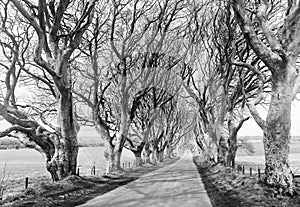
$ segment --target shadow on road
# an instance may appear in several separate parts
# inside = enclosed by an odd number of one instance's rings
[[[207,195],[198,173],[191,156],[185,156],[177,162],[173,164],[152,172],[141,177],[137,180],[108,193],[98,197],[81,206],[89,207],[87,206],[102,206],[111,207],[115,206],[120,207],[120,206],[125,207],[140,206],[145,207],[149,206],[162,207],[174,207],[178,206],[197,207],[212,207],[210,200]]]
[[[215,207],[239,207],[241,206],[239,202],[228,198],[226,196],[219,192],[219,191],[214,184],[214,182],[208,178],[207,173],[209,173],[209,172],[205,166],[202,166],[200,161],[195,157],[193,159],[194,163],[196,166],[201,177],[201,179],[204,184],[205,189],[211,201],[212,206]]]

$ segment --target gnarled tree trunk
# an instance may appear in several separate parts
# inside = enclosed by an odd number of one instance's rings
[[[293,194],[294,190],[293,177],[288,159],[290,146],[290,141],[291,137],[290,133],[291,125],[291,106],[293,97],[294,81],[292,73],[293,69],[296,69],[288,65],[287,63],[286,68],[273,72],[272,77],[272,88],[271,99],[266,121],[261,119],[253,105],[249,103],[247,105],[252,115],[258,124],[263,130],[264,134],[263,139],[265,154],[265,165],[266,183],[279,189],[279,192],[284,194],[287,193]]]
[[[279,71],[273,75],[272,88],[272,94],[269,108],[266,120],[266,124],[264,130],[264,136],[263,140],[265,153],[265,162],[266,167],[265,171],[266,175],[266,183],[277,186],[280,188],[290,190],[293,188],[293,178],[291,169],[289,163],[288,159],[289,151],[289,145],[291,137],[290,133],[291,123],[291,108],[293,89],[293,83],[289,76],[288,72]]]
[[[60,137],[57,155],[57,167],[59,179],[61,179],[69,175],[76,175],[77,161],[78,149],[77,134],[79,130],[79,126],[76,121],[74,114],[75,113],[73,107],[72,93],[67,89],[58,99],[58,107],[57,105],[58,113],[58,130],[60,133]]]

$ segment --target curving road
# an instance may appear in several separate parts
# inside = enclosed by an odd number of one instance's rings
[[[97,197],[80,206],[83,207],[126,207],[139,206],[146,207],[151,206],[160,207],[168,207],[166,206],[174,207],[178,206],[189,207],[210,207],[212,206],[203,184],[195,166],[192,160],[192,156],[190,153],[184,155],[180,160],[175,163],[149,173],[126,185],[118,188],[103,195]]]

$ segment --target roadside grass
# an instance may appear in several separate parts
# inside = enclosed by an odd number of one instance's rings
[[[32,207],[36,206],[50,207],[63,206],[68,207],[82,204],[95,197],[108,192],[118,187],[126,184],[134,180],[147,173],[160,168],[166,165],[173,163],[178,159],[175,158],[171,160],[167,160],[163,163],[155,165],[147,165],[130,169],[119,174],[114,174],[110,176],[71,176],[59,182],[52,182],[44,177],[37,179],[30,187],[25,190],[22,190],[18,193],[8,197],[4,201],[0,201],[1,206],[25,207],[28,206]]]
[[[194,159],[195,164],[197,164],[199,173],[201,174],[203,181],[212,199],[218,201],[218,205],[212,205],[217,207],[238,206],[256,206],[275,206],[273,207],[282,206],[292,207],[300,206],[300,200],[299,196],[292,197],[294,198],[278,196],[276,191],[265,185],[263,181],[264,177],[258,178],[257,172],[258,166],[263,174],[265,166],[264,152],[262,138],[260,137],[253,137],[249,136],[247,138],[252,144],[254,148],[254,153],[250,155],[242,149],[238,149],[236,160],[236,166],[243,165],[246,167],[246,175],[221,166],[220,165],[212,166],[211,163],[204,162],[198,157]],[[291,139],[289,160],[292,171],[296,174],[300,175],[300,141],[299,136]],[[253,171],[253,176],[249,176],[249,168],[251,167]],[[296,191],[300,193],[300,188],[296,185]],[[300,178],[295,178],[295,181],[300,182]],[[229,200],[230,204],[223,203]],[[218,196],[223,199],[217,199]]]
[[[194,162],[197,166],[202,179],[206,189],[212,201],[217,199],[214,198],[219,195],[223,198],[220,203],[213,203],[213,206],[218,207],[224,207],[228,206],[233,207],[237,206],[242,207],[252,207],[254,206],[275,207],[279,206],[294,207],[300,206],[300,200],[299,196],[290,197],[286,196],[282,196],[278,194],[277,190],[269,187],[263,181],[264,178],[259,179],[257,175],[250,176],[248,175],[243,175],[230,168],[224,167],[220,165],[212,165],[211,163],[203,161],[200,156],[194,157]],[[296,192],[300,192],[300,188],[296,188]],[[224,204],[225,201],[230,202]]]

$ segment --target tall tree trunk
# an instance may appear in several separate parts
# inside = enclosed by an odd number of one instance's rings
[[[165,132],[162,132],[159,137],[158,139],[155,139],[150,142],[150,146],[152,150],[151,159],[152,157],[152,162],[156,164],[157,163],[159,163],[159,152],[160,150],[158,145],[159,145],[160,140],[164,133]]]
[[[157,158],[158,156],[158,163],[162,163],[164,160],[164,150],[158,150],[157,156],[158,154]]]
[[[216,124],[216,128],[215,131],[218,142],[217,143],[217,162],[223,164],[221,165],[226,165],[226,161],[228,156],[228,148],[229,150],[228,141],[228,137],[224,132],[224,124],[225,116],[227,112],[227,92],[226,87],[224,82],[221,86],[221,102],[219,107],[218,116]]]
[[[208,154],[207,152],[208,158],[209,160],[216,163],[217,161],[216,153],[217,149],[216,143],[214,141],[210,140],[208,140]],[[208,137],[207,139],[209,139]]]
[[[58,175],[59,179],[62,179],[69,175],[75,175],[76,173],[77,163],[78,149],[77,134],[79,130],[79,126],[76,121],[74,114],[75,114],[73,106],[72,93],[68,90],[66,90],[65,93],[61,94],[58,99],[58,129],[60,133],[60,140],[57,155],[57,160],[58,158],[57,165]]]
[[[228,141],[228,136],[222,131],[224,130],[223,125],[219,125],[216,130],[216,136],[218,137],[217,154],[217,162],[221,164],[226,166],[226,163],[228,155],[228,148],[229,150]]]
[[[158,159],[159,161],[158,156],[158,147],[154,146],[152,148],[151,159],[152,163],[156,164],[157,162],[158,164]]]
[[[114,158],[113,162],[114,162],[113,166],[113,170],[116,171],[120,171],[122,170],[121,163],[121,158],[122,152],[124,145],[125,141],[126,141],[125,137],[124,137],[122,132],[120,132],[117,136],[115,145],[113,155],[114,153]]]
[[[142,166],[143,163],[141,155],[142,154],[142,150],[138,150],[134,152],[135,160],[135,165],[138,166]]]
[[[113,141],[113,137],[110,137],[109,132],[109,130],[107,124],[105,123],[104,122],[99,114],[99,109],[100,108],[96,107],[93,112],[93,117],[94,123],[96,130],[97,131],[104,142],[105,146],[104,156],[106,160],[105,174],[109,174],[114,168],[114,156],[113,152],[114,150],[114,146],[112,142]],[[99,101],[97,100],[94,102],[96,103]]]
[[[121,157],[123,148],[128,134],[130,122],[128,112],[129,91],[129,89],[127,85],[127,72],[126,65],[124,62],[124,67],[122,71],[122,75],[119,87],[120,99],[120,110],[121,108],[120,127],[118,135],[117,133],[116,140],[114,150],[114,170],[118,171],[122,170],[121,165]]]
[[[291,106],[292,100],[293,86],[288,73],[283,71],[279,71],[273,74],[272,89],[272,94],[269,108],[266,120],[266,125],[264,129],[264,136],[263,140],[265,153],[265,163],[266,167],[265,171],[266,175],[266,182],[271,185],[276,186],[283,189],[289,192],[293,190],[293,178],[288,159],[289,151],[289,145],[291,137],[290,133],[291,123]]]
[[[143,152],[142,151],[144,163],[148,163],[152,162],[150,160],[150,156],[152,152],[150,149],[150,145],[148,141],[145,145]]]
[[[114,157],[113,152],[114,148],[111,142],[109,142],[105,141],[105,147],[104,156],[106,160],[105,174],[107,174],[111,173],[114,168]]]
[[[53,181],[57,181],[62,179],[70,175],[76,175],[77,163],[78,149],[77,134],[79,130],[79,126],[76,121],[74,114],[72,94],[68,89],[58,96],[58,100],[57,107],[58,110],[57,115],[57,133],[50,133],[50,135],[43,135],[48,137],[48,138],[52,143],[46,151],[44,150],[47,157],[47,163],[46,168],[50,173]]]
[[[141,142],[138,146],[134,146],[132,142],[130,141],[132,140],[127,140],[131,142],[130,144],[131,146],[130,150],[134,153],[135,159],[135,165],[137,166],[141,166],[143,163],[142,157],[141,157],[143,149],[144,149],[145,143],[146,142]]]
[[[173,150],[170,145],[169,142],[166,147],[166,151],[165,156],[166,159],[171,158],[172,158],[173,154],[172,150]]]
[[[228,129],[229,133],[228,144],[228,152],[227,161],[226,159],[227,164],[225,165],[235,168],[235,159],[238,147],[237,140],[237,136],[238,132],[243,125],[243,123],[249,119],[250,117],[242,118],[237,125],[234,122],[234,117],[233,108],[230,108],[228,111],[229,116],[228,119]]]
[[[230,166],[233,168],[235,168],[235,159],[238,147],[237,144],[237,134],[232,132],[229,132],[229,146],[227,160],[227,164],[225,165]]]
[[[221,164],[226,166],[227,163],[226,162],[228,155],[228,148],[229,150],[228,143],[228,138],[224,135],[219,138],[218,152],[217,159],[218,159],[217,162]]]

